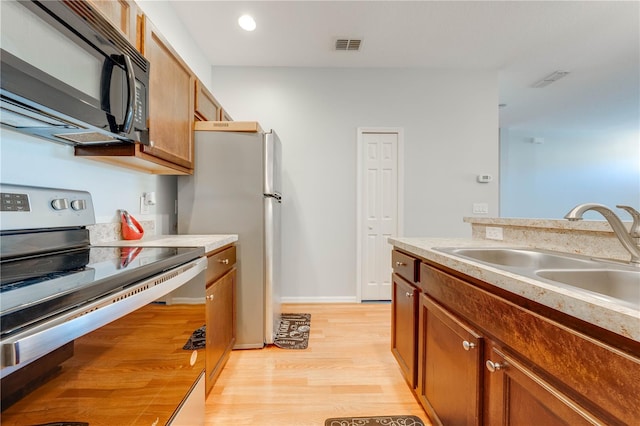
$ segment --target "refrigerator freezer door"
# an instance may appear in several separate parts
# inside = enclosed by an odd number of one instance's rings
[[[281,158],[281,144],[276,132],[272,130],[264,135],[264,194],[281,194],[281,170],[280,166]]]

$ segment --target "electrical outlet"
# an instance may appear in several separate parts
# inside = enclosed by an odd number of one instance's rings
[[[140,214],[142,215],[149,214],[149,204],[148,206],[145,202],[145,198],[146,197],[142,196],[140,198]]]
[[[485,235],[486,239],[499,240],[503,240],[503,229],[499,227],[486,227]]]
[[[474,203],[472,208],[472,212],[475,214],[488,214],[488,204],[486,203]]]

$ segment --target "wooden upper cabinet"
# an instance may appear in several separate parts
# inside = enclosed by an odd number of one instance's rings
[[[138,47],[136,27],[137,6],[133,1],[123,0],[88,0],[88,2],[103,14],[106,18],[110,20],[113,25],[121,31],[133,46]]]
[[[137,40],[135,44],[138,49],[150,62],[150,78],[148,90],[149,125],[151,145],[129,144],[109,145],[105,146],[79,145],[75,146],[75,155],[152,174],[184,175],[193,173],[194,155],[193,128],[194,119],[195,75],[147,18],[135,9],[133,20]],[[95,2],[96,7],[104,6],[105,10],[125,12],[124,6],[118,9],[113,3],[121,4],[120,0]],[[131,2],[131,8],[136,6]]]
[[[173,49],[150,21],[144,17],[144,33],[141,52],[151,63],[149,90],[149,125],[151,146],[142,146],[143,152],[178,165],[188,169],[193,169],[194,157],[193,126],[194,108],[195,77],[192,71]]]
[[[220,121],[233,121],[233,120],[227,111],[223,108],[221,108]]]
[[[196,80],[195,85],[195,116],[197,120],[206,121],[220,121],[222,108],[215,98],[199,80]]]

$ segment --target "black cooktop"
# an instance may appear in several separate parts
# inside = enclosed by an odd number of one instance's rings
[[[0,322],[1,336],[4,337],[59,313],[83,305],[121,290],[138,282],[176,267],[204,255],[203,248],[132,247],[104,247],[92,246],[54,253],[0,261]]]

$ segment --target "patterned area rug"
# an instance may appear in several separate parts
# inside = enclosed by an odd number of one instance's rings
[[[184,350],[194,350],[201,349],[205,348],[206,342],[206,327],[205,325],[195,330],[189,338],[183,347]]]
[[[332,418],[325,420],[325,426],[425,426],[425,423],[419,418],[416,416],[410,415],[408,416],[387,416],[365,417],[352,417]]]
[[[274,340],[274,344],[279,347],[285,349],[306,349],[308,345],[311,314],[303,313],[282,313],[280,319],[280,323]]]

